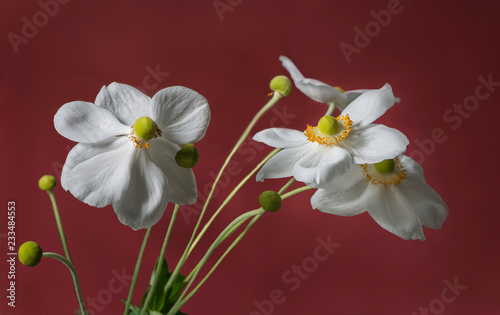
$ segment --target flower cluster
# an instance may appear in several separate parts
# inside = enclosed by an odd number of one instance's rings
[[[279,211],[285,199],[309,189],[317,189],[311,199],[312,207],[326,213],[349,217],[367,211],[380,226],[406,240],[425,239],[422,226],[440,229],[449,211],[439,195],[425,182],[422,167],[404,154],[409,143],[405,135],[397,130],[374,122],[400,100],[395,97],[389,83],[378,89],[345,91],[314,79],[305,78],[289,58],[282,56],[280,60],[291,76],[297,88],[313,100],[328,105],[328,109],[316,124],[304,126],[302,130],[271,128],[259,132],[252,138],[275,148],[236,186],[202,228],[198,229],[219,181],[227,166],[261,116],[282,98],[290,95],[294,84],[285,76],[276,76],[270,83],[272,97],[254,116],[226,159],[211,187],[187,245],[175,268],[170,272],[165,257],[166,247],[180,206],[195,203],[197,199],[196,181],[192,169],[201,157],[194,143],[202,139],[210,122],[210,111],[207,100],[200,94],[186,87],[175,86],[160,90],[151,98],[131,86],[115,83],[102,87],[94,103],[79,101],[69,102],[60,108],[54,118],[55,129],[64,137],[77,143],[69,153],[63,168],[60,181],[63,189],[70,192],[79,200],[95,207],[112,206],[120,222],[135,230],[147,228],[137,261],[123,314],[145,315],[150,314],[174,315],[183,314],[180,309],[197,291],[229,252],[262,215]],[[186,278],[180,271],[218,214],[254,174],[258,180],[292,177],[279,191],[264,191],[257,200],[261,207],[241,214],[222,230]],[[54,189],[57,183],[55,177],[47,175],[39,179],[39,185],[50,197],[64,255],[43,251],[36,242],[26,242],[19,248],[19,259],[25,266],[37,266],[43,257],[56,259],[65,265],[71,273],[80,309],[79,314],[88,315],[55,200]],[[142,258],[151,229],[161,218],[169,202],[175,204],[160,253],[140,305],[133,305],[132,300]],[[203,279],[192,285],[215,250],[234,233],[239,233]],[[295,180],[305,183],[302,187],[287,192]],[[341,110],[337,116],[332,115],[336,109]]]
[[[316,80],[305,78],[295,65],[289,58],[281,56],[280,60],[291,76],[297,88],[313,100],[333,106],[337,106],[343,111],[336,117],[326,115],[319,120],[317,126],[308,126],[304,131],[281,128],[270,128],[257,133],[253,139],[273,147],[283,149],[266,163],[257,175],[257,180],[262,181],[267,178],[280,178],[292,176],[297,180],[318,189],[311,199],[312,207],[323,212],[344,216],[351,216],[367,211],[380,226],[404,239],[425,239],[421,225],[439,230],[447,215],[447,207],[441,198],[425,181],[421,166],[409,157],[403,155],[410,141],[399,131],[373,122],[381,116],[399,100],[394,96],[390,84],[385,84],[381,89],[345,91]]]

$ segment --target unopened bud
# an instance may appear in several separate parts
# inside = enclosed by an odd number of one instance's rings
[[[280,209],[282,202],[281,196],[277,193],[274,191],[269,190],[262,193],[259,197],[259,202],[262,207],[265,211],[274,212],[278,211]]]
[[[51,191],[56,186],[57,182],[54,176],[50,175],[45,175],[41,177],[38,182],[38,185],[41,190],[47,191]]]
[[[292,84],[289,78],[283,75],[280,75],[275,77],[271,80],[270,85],[271,90],[276,91],[282,95],[285,96],[291,95],[290,94],[292,90]]]
[[[40,261],[42,257],[43,252],[40,246],[36,243],[32,241],[27,241],[21,245],[18,251],[18,257],[22,264],[26,266],[32,267],[37,265]]]
[[[195,166],[198,162],[200,157],[198,150],[192,143],[188,143],[190,144],[185,144],[177,153],[175,157],[175,160],[178,165],[185,168],[191,168]]]

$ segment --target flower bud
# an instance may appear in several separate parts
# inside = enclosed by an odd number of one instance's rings
[[[175,157],[175,160],[178,165],[184,168],[191,168],[195,166],[198,162],[200,157],[198,150],[192,143],[190,143],[183,145],[183,147],[177,153]]]
[[[18,251],[18,257],[22,264],[26,266],[32,267],[37,265],[40,261],[42,257],[43,252],[40,246],[36,243],[32,241],[27,241],[21,245]]]
[[[51,191],[56,186],[57,182],[54,176],[50,175],[45,175],[41,177],[38,182],[38,185],[41,190],[47,191]]]
[[[262,207],[265,211],[273,212],[277,212],[280,209],[282,202],[281,196],[277,193],[273,191],[269,190],[262,193],[259,197],[259,202]]]
[[[282,95],[285,96],[291,95],[290,94],[292,90],[292,84],[289,78],[283,75],[280,75],[275,77],[271,80],[270,85],[271,90],[276,91]]]

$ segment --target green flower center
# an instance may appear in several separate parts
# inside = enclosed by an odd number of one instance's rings
[[[393,159],[387,159],[375,164],[375,169],[378,173],[383,174],[387,174],[393,172],[395,168],[395,163]]]
[[[318,125],[318,127],[319,131],[325,135],[330,135],[328,136],[334,135],[337,131],[339,127],[338,121],[333,117],[331,116],[324,116],[319,120]]]
[[[146,116],[143,116],[136,120],[133,127],[134,127],[134,132],[136,136],[143,140],[148,141],[152,139],[155,135],[157,131],[157,129],[156,125],[152,119]]]

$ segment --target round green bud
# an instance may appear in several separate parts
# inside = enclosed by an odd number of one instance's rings
[[[324,116],[319,120],[318,124],[318,128],[320,132],[326,135],[332,135],[336,133],[338,129],[338,122],[334,117],[330,116]]]
[[[262,193],[259,197],[259,202],[262,207],[265,211],[273,212],[277,212],[280,208],[282,203],[282,200],[280,195],[274,191],[269,190]]]
[[[387,159],[375,164],[375,168],[377,172],[381,174],[385,174],[389,173],[393,171],[395,167],[395,164],[393,159]]]
[[[57,182],[54,176],[50,175],[45,175],[41,177],[38,182],[38,185],[41,190],[47,191],[51,191],[56,186]]]
[[[185,168],[191,168],[195,166],[198,162],[200,157],[198,150],[192,143],[188,143],[190,144],[186,144],[176,153],[175,160],[178,165]]]
[[[18,251],[18,257],[22,264],[26,266],[32,267],[37,265],[40,261],[42,257],[43,252],[40,246],[36,243],[32,241],[27,241],[21,245]]]
[[[276,91],[282,95],[285,96],[291,95],[290,94],[292,90],[292,84],[289,78],[283,75],[280,75],[275,77],[271,80],[270,85],[271,90]]]
[[[157,129],[156,130],[156,125],[152,119],[146,116],[145,116],[138,118],[134,124],[134,131],[135,135],[141,139],[146,141],[150,140],[155,136]]]

